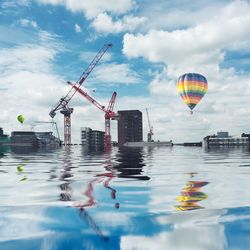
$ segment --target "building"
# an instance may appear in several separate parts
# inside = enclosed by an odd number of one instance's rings
[[[3,130],[4,129],[0,128],[0,145],[4,145],[9,144],[10,140],[8,135],[4,134]]]
[[[14,131],[12,132],[11,133],[10,140],[10,144],[14,146],[23,146],[34,147],[38,147],[39,143],[39,141],[37,137],[35,132],[31,131]]]
[[[48,132],[35,132],[37,137],[39,141],[39,145],[40,147],[47,146],[61,146],[62,144],[62,143],[59,138],[56,137],[52,134],[54,133],[50,131]]]
[[[229,133],[227,132],[217,132],[217,135],[212,135],[206,136],[203,140],[204,146],[208,148],[212,147],[221,146],[249,146],[249,137],[247,136],[243,136],[246,134],[242,134],[241,137],[237,137],[229,136]]]
[[[10,138],[10,142],[11,146],[23,146],[39,148],[45,146],[61,146],[61,141],[53,135],[53,132],[44,132],[24,131],[13,131],[11,134]]]
[[[91,128],[85,127],[83,128],[81,128],[81,144],[86,146],[88,149],[93,150],[103,150],[104,148],[104,142],[105,134],[103,131],[93,130]]]
[[[229,137],[229,132],[225,132],[221,131],[219,132],[217,132],[217,137],[220,138],[229,138],[230,136]]]
[[[143,135],[142,116],[142,112],[138,110],[124,110],[122,111],[118,111],[119,120],[118,121],[118,145],[123,145],[127,142],[141,142],[143,139]]]

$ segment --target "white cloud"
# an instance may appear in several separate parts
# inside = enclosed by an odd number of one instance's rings
[[[75,32],[77,33],[81,33],[82,32],[81,27],[77,24],[75,24]]]
[[[36,29],[37,27],[38,29],[38,26],[36,22],[32,20],[26,19],[21,19],[20,22],[21,26],[26,27],[32,27]]]
[[[105,82],[108,84],[117,84],[122,83],[129,84],[133,84],[141,82],[140,77],[137,73],[132,70],[128,64],[121,64],[112,63],[108,64],[103,64],[96,68],[94,72],[93,71],[94,81],[100,81]]]
[[[40,45],[35,45],[27,44],[22,46],[13,48],[12,49],[6,48],[8,49],[2,49],[0,53],[1,55],[0,59],[0,63],[4,68],[5,75],[6,75],[12,72],[25,71],[27,70],[33,72],[48,72],[51,67],[50,61],[54,59],[56,52],[54,49],[44,47]]]
[[[218,65],[224,59],[224,49],[249,49],[249,44],[250,34],[249,30],[250,20],[250,7],[248,3],[240,1],[232,3],[223,9],[219,16],[211,16],[209,21],[201,23],[195,27],[183,30],[177,30],[170,32],[162,30],[150,30],[146,35],[140,34],[125,34],[123,52],[129,57],[137,57],[141,56],[152,62],[163,62],[167,64],[169,69],[176,77],[182,73],[185,68],[188,71],[195,69],[201,69],[206,67],[203,72],[209,71]]]
[[[105,1],[91,0],[93,1],[63,0],[36,0],[43,4],[63,5],[69,10],[75,13],[79,12],[83,12],[87,19],[91,20],[91,26],[99,33],[117,33],[127,31],[132,31],[143,25],[147,21],[147,17],[139,17],[131,15],[126,15],[121,18],[120,19],[120,15],[123,15],[132,10],[132,8],[136,7],[136,4],[134,0],[122,0],[118,1],[114,0]],[[112,15],[118,16],[114,21]],[[77,33],[79,29],[75,27]]]
[[[105,12],[111,12],[115,14],[121,14],[125,13],[129,10],[134,6],[135,6],[135,2],[132,0],[118,0],[120,1],[114,0],[105,1],[95,0],[86,0],[82,1],[76,0],[36,0],[39,2],[44,4],[63,5],[68,9],[73,12],[83,12],[88,19],[91,19],[95,17],[99,14]]]
[[[59,97],[65,95],[68,88],[61,77],[54,73],[52,67],[56,55],[62,51],[62,46],[54,39],[52,35],[46,32],[40,32],[39,38],[36,44],[25,44],[11,48],[4,48],[0,50],[0,61],[1,67],[0,76],[2,80],[1,86],[7,89],[1,92],[2,107],[5,111],[1,119],[1,123],[5,131],[9,133],[13,130],[24,129],[29,130],[32,122],[36,120],[50,120],[48,113]],[[26,119],[25,123],[20,127],[16,120],[17,115],[21,113],[25,115]]]
[[[249,131],[249,122],[237,111],[240,110],[242,114],[247,113],[247,108],[249,105],[249,101],[247,97],[250,92],[250,80],[249,76],[241,74],[237,75],[235,68],[222,68],[221,65],[224,62],[226,53],[231,50],[237,51],[249,51],[250,32],[248,28],[250,24],[250,4],[244,1],[236,1],[229,4],[216,16],[211,15],[209,21],[200,23],[195,27],[179,30],[170,31],[158,30],[151,30],[145,34],[126,34],[124,37],[124,45],[123,50],[124,54],[131,58],[142,57],[153,63],[163,62],[166,65],[162,72],[157,72],[149,84],[149,90],[154,100],[152,103],[153,108],[152,117],[157,123],[157,132],[156,137],[159,133],[163,139],[168,137],[174,135],[174,140],[183,141],[192,139],[195,140],[201,140],[203,136],[221,130],[223,128],[234,134],[238,134]],[[182,100],[177,94],[175,85],[177,77],[187,72],[197,72],[203,74],[208,80],[208,92],[194,110],[194,115],[190,117],[188,113],[188,109]],[[166,124],[168,129],[171,133],[167,132],[161,119],[157,119],[157,113],[170,117],[172,122]],[[165,106],[155,102],[159,99],[166,100]]]
[[[205,0],[197,2],[187,1],[157,1],[157,4],[152,4],[152,0],[144,0],[138,11],[138,14],[145,16],[151,21],[147,23],[146,29],[157,29],[172,30],[190,27],[198,24],[210,19],[212,15],[219,15],[222,9],[225,5],[225,1]]]
[[[80,56],[80,60],[90,63],[94,58],[97,54],[96,52],[84,51],[85,52],[81,52],[79,58]],[[113,54],[109,52],[106,52],[101,59],[101,62],[106,62],[111,60],[113,56]]]
[[[13,0],[5,0],[1,5],[2,8],[5,9],[11,8],[15,8],[19,6],[29,6],[30,2],[30,0],[21,0],[17,1]]]
[[[127,16],[129,15],[123,16],[123,18],[116,21],[113,21],[111,16],[110,16],[106,13],[101,13],[94,19],[92,23],[92,27],[98,32],[109,33],[117,33],[127,31],[132,31],[136,29],[139,26],[143,25],[146,22],[147,18],[143,17]]]
[[[170,231],[153,234],[153,236],[143,236],[131,235],[121,236],[120,249],[124,250],[133,249],[141,249],[148,250],[156,248],[160,250],[169,249],[177,249],[181,250],[192,249],[216,249],[221,250],[225,248],[225,239],[224,230],[223,226],[218,224],[207,226],[195,226],[191,225],[178,228],[175,228]],[[212,237],[214,240],[210,241]],[[198,237],[194,237],[195,234]],[[193,223],[198,222],[194,221]]]
[[[69,88],[64,79],[53,71],[53,67],[57,55],[65,51],[64,47],[56,36],[44,31],[39,31],[39,37],[35,44],[27,43],[10,48],[4,48],[0,50],[0,63],[2,67],[0,71],[1,85],[5,90],[1,92],[2,107],[3,111],[0,120],[2,126],[5,132],[9,133],[14,130],[30,130],[33,122],[39,120],[46,121],[50,121],[49,113],[52,108],[59,100],[63,96],[68,92]],[[80,142],[80,127],[88,126],[94,129],[104,130],[104,113],[100,111],[80,95],[75,95],[69,106],[74,108],[74,112],[72,116],[72,142],[76,143]],[[127,64],[107,64],[98,66],[93,72],[93,79],[115,84],[118,83],[134,83],[138,81],[139,77],[134,73]],[[59,111],[54,119],[57,123],[62,138],[63,136],[63,117]],[[16,118],[18,114],[23,114],[26,118],[25,123],[21,125],[17,122]],[[111,127],[113,138],[116,138],[117,127],[116,122],[112,122]],[[107,105],[110,97],[106,98],[99,98],[98,96],[97,101],[104,105]],[[35,130],[44,128],[44,126],[35,127]]]
[[[151,94],[155,94],[167,96],[171,96],[176,95],[176,90],[173,86],[175,85],[175,80],[171,79],[167,76],[167,71],[166,69],[162,69],[164,70],[160,73],[156,73],[153,80],[150,82],[148,87]]]

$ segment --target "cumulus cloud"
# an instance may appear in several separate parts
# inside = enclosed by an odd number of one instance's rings
[[[148,87],[151,94],[166,95],[164,96],[168,95],[169,96],[176,95],[176,90],[173,86],[175,85],[175,79],[172,79],[167,76],[167,70],[163,68],[162,72],[158,73],[158,72],[156,73],[153,79],[149,84]]]
[[[145,16],[139,17],[131,15],[126,15],[126,13],[132,10],[136,5],[135,1],[131,0],[119,0],[121,1],[110,0],[105,2],[96,0],[91,1],[63,0],[36,0],[43,4],[63,5],[69,10],[75,13],[78,12],[83,12],[86,18],[91,21],[91,26],[99,33],[116,33],[128,31],[132,31],[143,25],[147,20]],[[76,33],[80,29],[75,27]]]
[[[239,134],[244,131],[249,131],[247,120],[239,114],[239,110],[242,114],[247,113],[247,107],[249,104],[247,97],[250,90],[250,79],[248,75],[240,74],[232,66],[229,68],[222,67],[226,54],[230,51],[250,51],[249,43],[250,35],[249,27],[250,23],[250,6],[248,2],[244,1],[235,1],[224,7],[221,12],[200,23],[195,26],[184,29],[179,29],[171,31],[163,30],[150,30],[144,34],[137,34],[129,33],[125,34],[124,39],[123,53],[130,58],[142,57],[153,63],[164,63],[165,65],[161,72],[156,72],[149,84],[149,90],[152,96],[155,96],[154,101],[156,107],[153,108],[152,116],[155,121],[157,121],[158,133],[167,135],[168,133],[164,128],[164,124],[158,119],[156,114],[160,113],[165,115],[171,117],[174,123],[170,122],[166,125],[175,139],[179,141],[177,134],[182,135],[182,141],[186,138],[191,138],[198,140],[207,134],[216,132],[222,129],[222,124],[225,124],[224,129],[228,130],[234,134]],[[177,77],[187,72],[197,72],[203,74],[208,79],[209,85],[208,92],[195,109],[195,118],[188,116],[188,109],[177,93],[175,84]],[[160,103],[156,105],[155,100],[158,99],[167,100],[163,109]],[[185,130],[189,131],[187,136]]]
[[[173,70],[179,68],[188,70],[189,69],[202,68],[207,67],[206,71],[223,61],[225,49],[249,49],[248,43],[250,36],[249,28],[250,22],[250,18],[249,14],[250,8],[246,2],[237,1],[237,2],[232,3],[223,9],[222,13],[218,16],[211,17],[209,21],[201,23],[194,27],[182,30],[175,30],[171,32],[162,30],[151,30],[146,34],[125,34],[123,52],[129,57],[137,57],[141,56],[152,62],[164,62]],[[181,74],[177,70],[176,75]]]
[[[2,80],[2,87],[6,88],[6,90],[1,92],[2,108],[5,110],[4,114],[1,118],[1,124],[7,132],[20,129],[16,121],[16,116],[21,113],[25,115],[26,121],[21,128],[29,130],[29,125],[36,120],[47,120],[51,118],[48,115],[49,111],[56,101],[58,97],[55,95],[62,95],[66,93],[67,87],[62,78],[53,72],[52,66],[56,55],[61,52],[63,46],[58,46],[58,41],[52,39],[53,35],[46,32],[41,32],[38,39],[37,44],[25,44],[10,48],[4,48],[0,50],[0,62],[1,66],[0,76]]]
[[[35,45],[27,44],[22,46],[10,49],[6,48],[1,50],[0,64],[4,67],[5,74],[13,72],[23,71],[27,70],[33,72],[45,72],[45,73],[49,71],[51,67],[50,63],[53,59],[56,53],[56,51],[50,48],[47,48],[40,45]]]
[[[249,26],[250,24],[250,7],[248,3],[240,1],[236,1],[226,6],[218,16],[211,17],[209,21],[200,24],[191,28],[180,30],[176,30],[171,32],[162,30],[151,30],[146,34],[125,34],[123,52],[129,57],[143,57],[151,62],[161,62],[165,63],[166,67],[161,74],[161,76],[157,75],[152,81],[149,86],[152,93],[161,93],[161,90],[168,88],[170,80],[174,80],[183,73],[190,72],[198,72],[205,75],[209,81],[209,90],[211,93],[220,92],[230,89],[234,86],[234,93],[239,88],[239,95],[242,88],[241,83],[243,83],[241,75],[237,76],[234,68],[220,68],[225,58],[225,54],[229,50],[250,50],[248,42],[250,38]],[[248,89],[248,78],[244,79],[244,89]],[[238,82],[237,86],[234,82]]]
[[[81,27],[77,24],[75,24],[75,32],[77,33],[81,33],[82,32]]]
[[[0,72],[1,82],[1,96],[3,113],[0,118],[0,122],[6,133],[19,129],[30,130],[34,122],[38,120],[47,121],[51,120],[49,113],[52,108],[59,100],[63,96],[69,91],[69,87],[66,83],[63,77],[54,72],[54,66],[57,55],[64,52],[65,50],[58,37],[50,33],[43,31],[38,31],[38,37],[35,43],[27,43],[9,48],[4,48],[0,49],[0,61],[1,67]],[[75,95],[70,104],[74,109],[72,117],[72,142],[80,142],[80,127],[88,126],[94,129],[104,130],[104,113],[100,111],[80,95]],[[105,62],[105,66],[101,65],[92,72],[94,80],[116,84],[117,83],[134,83],[139,80],[139,76],[133,72],[127,64],[113,64],[109,65]],[[63,117],[59,111],[54,119],[57,123],[62,138],[63,135]],[[23,114],[26,118],[25,123],[20,126],[16,119],[18,114]],[[95,99],[102,104],[107,105],[110,98],[100,97]],[[116,139],[116,124],[112,121],[112,130],[113,138]],[[39,126],[34,130],[42,130],[45,126]],[[111,54],[109,54],[106,61],[111,59]],[[95,57],[96,53],[92,53],[91,58]],[[44,130],[52,129],[48,127]]]
[[[105,12],[110,12],[116,14],[121,14],[125,13],[132,8],[135,4],[136,3],[132,0],[118,0],[120,1],[114,0],[105,1],[93,0],[87,0],[83,1],[75,0],[36,0],[39,2],[44,4],[63,5],[68,9],[73,12],[83,12],[88,19],[91,19],[95,17],[99,14]]]
[[[144,0],[142,5],[140,5],[139,15],[147,16],[150,21],[147,24],[147,29],[158,29],[173,30],[181,28],[185,28],[193,26],[203,22],[210,19],[212,15],[219,15],[222,9],[225,5],[224,1],[209,0],[205,0],[197,2],[187,1],[157,1],[157,4],[152,4],[152,0]]]
[[[123,16],[123,18],[116,21],[113,21],[111,16],[110,16],[106,13],[101,13],[96,17],[92,23],[92,27],[98,32],[109,33],[118,33],[126,31],[132,31],[146,22],[146,17],[137,17],[129,15]]]

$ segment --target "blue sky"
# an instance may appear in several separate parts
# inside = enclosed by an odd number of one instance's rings
[[[250,3],[246,1],[191,1],[158,1],[109,0],[105,1],[53,0],[25,0],[17,1],[8,0],[0,2],[0,69],[1,83],[0,88],[2,112],[0,124],[8,134],[13,130],[30,129],[34,121],[40,120],[45,121],[50,120],[49,111],[68,90],[67,81],[76,81],[101,47],[108,42],[114,45],[107,52],[83,85],[86,91],[102,104],[106,106],[114,90],[118,92],[115,110],[138,109],[144,113],[144,141],[148,130],[145,108],[148,108],[151,122],[154,127],[154,140],[172,140],[176,142],[201,140],[204,136],[225,130],[234,135],[239,135],[243,132],[250,133],[250,112],[249,108],[250,80],[249,68],[250,40]],[[194,110],[192,117],[187,107],[177,93],[175,84],[177,77],[187,72],[195,72],[203,74],[208,79],[208,92]],[[90,127],[94,129],[104,130],[104,114],[78,94],[70,103],[74,110],[72,117],[72,134],[73,142],[80,142],[80,127]],[[63,136],[63,117],[59,112],[55,119]],[[26,120],[22,126],[15,120],[18,114],[25,114]],[[117,126],[114,120],[111,125],[113,139],[116,140]],[[43,126],[36,126],[34,130],[48,130]]]

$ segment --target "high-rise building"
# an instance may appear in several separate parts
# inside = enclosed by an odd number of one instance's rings
[[[118,111],[119,118],[118,123],[118,145],[122,145],[127,142],[139,142],[143,140],[143,136],[142,117],[142,112],[138,110],[124,110],[122,111]]]
[[[87,147],[92,150],[103,150],[104,148],[104,142],[105,134],[103,131],[93,130],[91,128],[85,127],[83,128],[81,128],[81,143]]]

